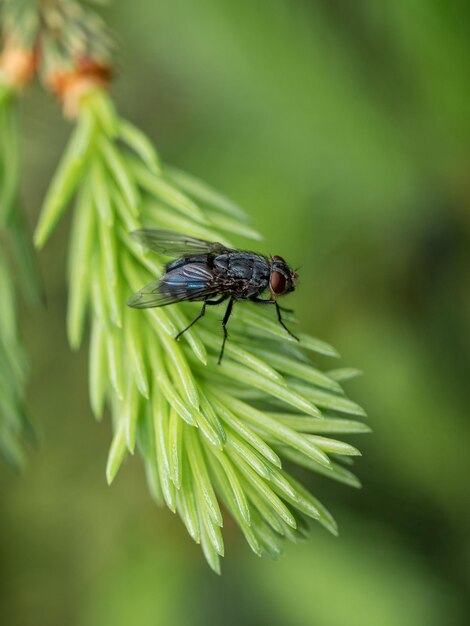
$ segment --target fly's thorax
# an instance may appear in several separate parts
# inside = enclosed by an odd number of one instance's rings
[[[214,268],[235,278],[258,281],[264,278],[269,278],[270,269],[268,260],[263,256],[248,252],[230,252],[214,257]]]
[[[214,271],[218,273],[219,279],[223,285],[223,289],[238,299],[246,299],[262,292],[268,287],[270,271],[269,261],[265,257],[249,252],[229,252],[214,257]]]

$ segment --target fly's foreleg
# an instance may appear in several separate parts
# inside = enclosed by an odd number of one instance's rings
[[[276,300],[267,299],[263,299],[254,297],[250,300],[259,304],[274,304],[276,308],[277,316],[278,320],[281,325],[286,331],[288,334],[298,341],[299,341],[299,338],[291,332],[282,319],[281,308]],[[282,309],[285,310],[287,309]]]
[[[284,322],[282,318],[281,311],[281,309],[276,300],[275,303],[278,321],[287,332],[290,336],[292,336],[295,340],[300,341],[298,337],[296,335],[291,332]]]

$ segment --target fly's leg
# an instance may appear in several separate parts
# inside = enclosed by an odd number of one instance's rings
[[[286,309],[282,309],[279,305],[276,300],[267,299],[263,299],[254,297],[250,300],[259,304],[274,304],[276,308],[277,316],[278,320],[281,325],[286,331],[288,334],[298,341],[300,341],[298,337],[291,332],[282,319],[281,310],[288,310]]]
[[[278,301],[274,301],[276,308],[277,315],[278,319],[279,322],[289,335],[293,337],[295,340],[300,341],[298,337],[290,331],[288,327],[285,324],[282,318],[281,311],[281,309],[277,302]]]
[[[225,345],[228,335],[227,329],[226,327],[230,317],[232,311],[234,300],[232,297],[229,301],[222,323],[222,326],[224,334],[222,345],[218,360],[218,364],[220,365],[223,357]]]
[[[182,335],[188,330],[200,319],[204,316],[207,302],[204,302],[201,310],[199,314],[181,331],[176,335],[175,340],[179,340]]]
[[[224,295],[219,298],[220,299],[214,300],[207,300],[204,302],[208,305],[217,305],[225,301],[225,300],[229,297]]]
[[[206,305],[215,305],[219,304],[225,300],[227,296],[223,296],[216,300],[208,300],[204,301],[202,308],[200,312],[190,323],[190,324],[181,331],[176,335],[175,340],[179,340],[180,337],[188,330],[200,319],[205,315]]]

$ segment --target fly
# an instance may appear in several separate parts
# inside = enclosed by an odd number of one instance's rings
[[[246,300],[256,303],[275,306],[278,320],[287,333],[298,340],[284,323],[281,313],[282,309],[277,302],[278,297],[294,291],[297,281],[297,275],[280,256],[267,257],[253,252],[231,249],[217,242],[211,242],[164,230],[143,229],[130,234],[145,247],[165,256],[177,256],[176,260],[167,264],[164,275],[159,279],[145,286],[127,301],[128,306],[136,308],[148,308],[164,306],[183,301],[203,301],[201,312],[174,339],[178,339],[200,319],[204,316],[207,306],[216,305],[228,300],[228,304],[222,321],[223,339],[218,361],[221,363],[228,334],[227,326],[235,302]],[[268,297],[261,297],[266,290]]]

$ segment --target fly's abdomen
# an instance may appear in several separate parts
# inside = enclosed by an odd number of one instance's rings
[[[205,254],[200,254],[198,255],[187,255],[179,258],[167,264],[166,268],[166,272],[168,273],[183,266],[196,263],[197,264],[210,265],[211,255]]]
[[[188,261],[176,264],[171,264],[159,283],[159,291],[169,297],[173,296],[175,301],[192,300],[202,300],[217,292],[217,286],[214,280],[214,275],[211,269],[206,263],[200,262],[196,263]]]
[[[161,279],[162,289],[169,291],[180,291],[183,289],[189,293],[192,291],[203,289],[207,286],[207,281],[191,279],[189,280],[184,276],[177,272],[170,272]]]

